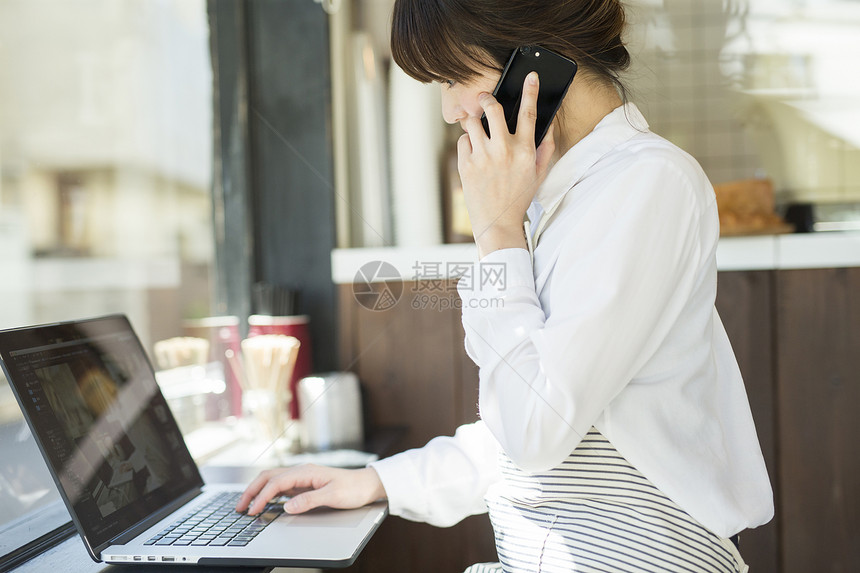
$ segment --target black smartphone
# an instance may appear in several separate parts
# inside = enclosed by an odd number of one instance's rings
[[[535,128],[535,146],[539,146],[564,98],[577,70],[577,63],[564,56],[537,46],[523,46],[514,50],[505,67],[492,95],[503,105],[509,133],[515,133],[522,95],[523,86],[526,76],[532,71],[537,71],[539,78],[539,92],[537,106],[537,116]],[[490,136],[489,126],[486,117],[482,115],[482,121],[486,134]]]

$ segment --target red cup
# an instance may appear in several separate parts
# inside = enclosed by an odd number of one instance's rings
[[[312,373],[312,361],[311,340],[309,328],[309,317],[305,315],[285,316],[251,315],[248,319],[249,328],[248,337],[271,334],[284,335],[295,337],[299,341],[300,345],[293,373],[289,384],[292,397],[290,411],[292,419],[299,419],[300,415],[297,387],[298,381]]]
[[[242,374],[237,371],[238,358],[241,352],[241,338],[239,328],[239,318],[235,316],[218,316],[192,320],[184,320],[183,325],[184,335],[207,339],[210,343],[210,360],[223,363],[224,368],[229,413],[235,416],[241,416],[242,410],[241,397],[242,393],[241,384],[239,378]]]

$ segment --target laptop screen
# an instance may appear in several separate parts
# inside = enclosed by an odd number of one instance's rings
[[[167,404],[157,385],[152,368],[138,339],[124,315],[0,332],[0,354],[6,373],[67,504],[90,545],[96,547],[118,535],[184,493],[202,485],[202,480]]]

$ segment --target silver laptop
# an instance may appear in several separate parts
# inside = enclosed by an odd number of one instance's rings
[[[284,514],[280,503],[271,503],[262,515],[254,517],[235,512],[233,507],[245,484],[205,485],[155,379],[153,369],[140,342],[125,316],[117,315],[100,318],[0,331],[0,362],[90,556],[97,561],[131,564],[157,563],[341,568],[352,564],[387,514],[387,504],[379,502],[357,510],[320,509],[301,515]]]

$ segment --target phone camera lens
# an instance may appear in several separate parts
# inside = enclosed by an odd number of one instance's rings
[[[531,47],[529,46],[525,46],[520,50],[523,55],[529,55],[531,51]]]

